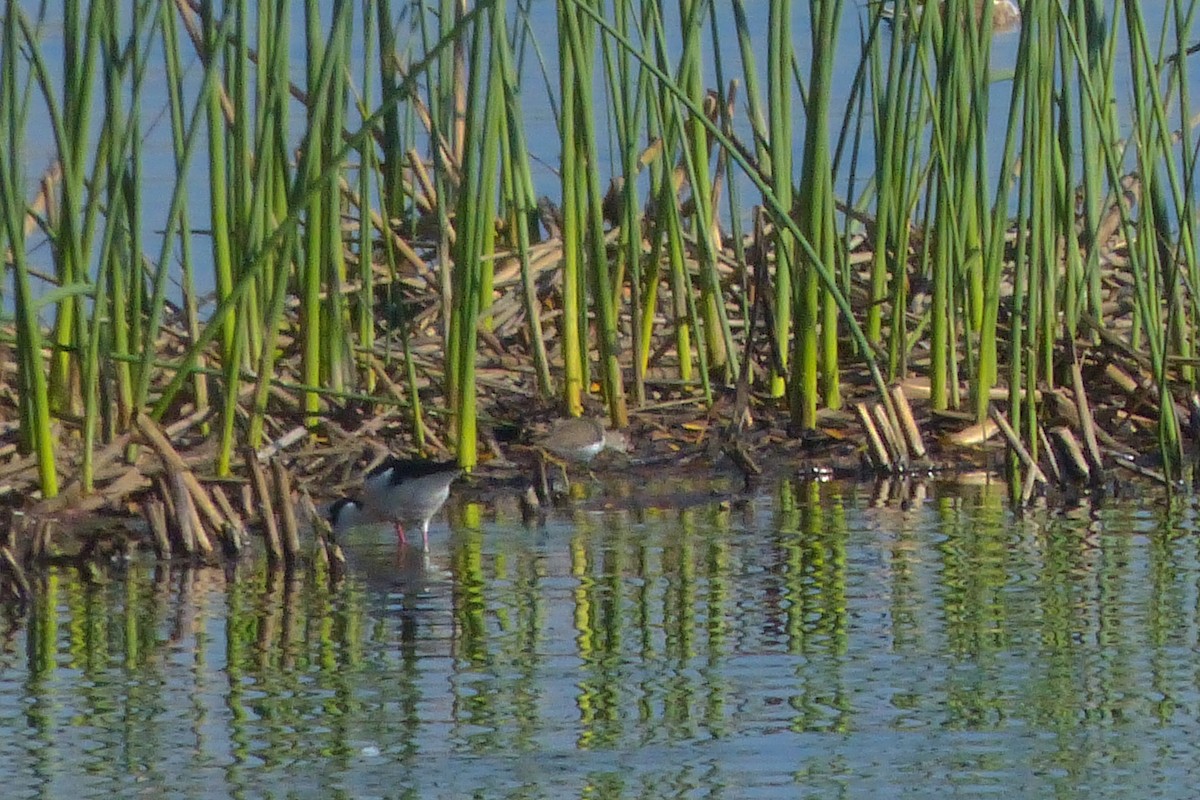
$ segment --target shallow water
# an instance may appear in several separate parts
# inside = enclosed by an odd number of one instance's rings
[[[1200,737],[1200,564],[1195,507],[1126,502],[1066,513],[1034,511],[1019,520],[1007,511],[1000,488],[934,486],[882,499],[862,485],[788,483],[746,497],[716,485],[711,500],[684,508],[667,508],[660,498],[696,493],[696,486],[644,487],[612,502],[638,511],[562,509],[541,528],[527,529],[507,510],[461,504],[434,525],[430,557],[397,549],[385,533],[356,542],[351,577],[335,589],[315,570],[289,581],[254,562],[232,571],[169,569],[138,561],[90,577],[62,568],[48,571],[26,616],[12,616],[0,642],[0,771],[5,797],[480,797],[579,798],[909,796],[1185,797],[1193,794]]]

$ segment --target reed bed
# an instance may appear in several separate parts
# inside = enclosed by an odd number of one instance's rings
[[[856,6],[830,0],[771,0],[757,29],[745,3],[557,0],[553,27],[537,21],[551,6],[526,0],[293,3],[68,0],[52,21],[7,2],[0,62],[0,186],[5,277],[0,334],[0,503],[63,512],[138,501],[153,522],[167,506],[178,549],[203,554],[207,530],[236,551],[242,525],[222,489],[236,486],[249,509],[285,489],[257,473],[273,457],[326,488],[351,484],[367,440],[398,451],[452,452],[467,470],[501,459],[495,428],[532,415],[603,413],[616,428],[668,406],[715,409],[726,453],[757,428],[808,442],[845,422],[844,402],[884,428],[869,457],[888,469],[914,469],[930,456],[901,446],[913,398],[925,426],[1012,430],[1006,446],[1015,490],[1056,459],[1050,427],[1076,433],[1098,482],[1115,458],[1137,455],[1170,487],[1187,467],[1185,432],[1197,414],[1197,259],[1194,2],[1171,0],[1156,31],[1139,3],[1029,3],[1017,31],[994,30],[992,3],[946,0],[931,14],[908,2]],[[532,160],[554,133],[556,184],[537,185]],[[537,92],[555,115],[551,129],[531,130],[526,110]],[[999,36],[1016,46],[1012,74],[997,75],[992,51]],[[165,129],[171,175],[152,192],[165,157],[145,144]],[[49,141],[52,161],[33,175],[26,148]],[[855,72],[843,76],[836,58],[857,47]],[[857,40],[847,38],[843,15],[858,15]]]

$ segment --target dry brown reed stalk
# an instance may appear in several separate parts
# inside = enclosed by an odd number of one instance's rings
[[[892,387],[892,396],[903,435],[909,451],[913,458],[920,460],[926,457],[927,451],[903,385],[898,384]]]
[[[299,529],[292,499],[291,480],[287,470],[279,458],[270,460],[274,489],[282,519],[282,543],[285,560],[289,568],[297,566],[300,555]]]
[[[171,558],[172,550],[166,516],[166,507],[162,500],[150,498],[142,503],[142,516],[148,520],[152,534],[152,540],[156,556],[161,560]]]
[[[869,456],[878,469],[889,472],[893,472],[893,463],[890,449],[886,444],[873,419],[867,403],[855,403],[854,408],[867,439]]]
[[[246,465],[250,475],[250,482],[257,505],[260,510],[259,518],[262,525],[268,560],[272,567],[284,566],[287,562],[274,511],[274,504],[271,491],[264,472],[257,458],[246,458]]]
[[[27,602],[32,596],[31,588],[23,568],[8,545],[0,547],[0,586],[5,582],[1,579],[6,573],[15,586],[15,599],[21,603]]]
[[[1029,475],[1036,479],[1039,483],[1045,484],[1049,483],[1048,479],[1028,450],[1012,428],[1002,413],[993,404],[989,411],[989,417],[998,427],[1012,449],[1018,456],[1029,471]]]

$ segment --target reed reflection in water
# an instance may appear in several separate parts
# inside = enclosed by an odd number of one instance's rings
[[[9,617],[0,646],[0,770],[8,796],[287,796],[737,797],[883,793],[941,797],[948,787],[969,795],[1007,791],[1122,798],[1139,786],[1184,790],[1176,763],[1195,763],[1200,704],[1194,661],[1200,633],[1195,509],[1186,504],[1167,510],[1130,503],[1068,513],[1010,514],[996,489],[937,486],[883,498],[855,485],[786,483],[741,502],[672,508],[631,498],[632,511],[564,512],[539,530],[475,506],[460,506],[434,531],[430,556],[382,542],[357,543],[349,580],[333,588],[319,567],[289,578],[251,562],[229,573],[132,563],[85,575],[60,566],[45,573],[27,615]]]

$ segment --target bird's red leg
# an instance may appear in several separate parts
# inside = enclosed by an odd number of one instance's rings
[[[398,520],[395,524],[395,528],[400,544],[407,545],[407,542],[403,526]]]

